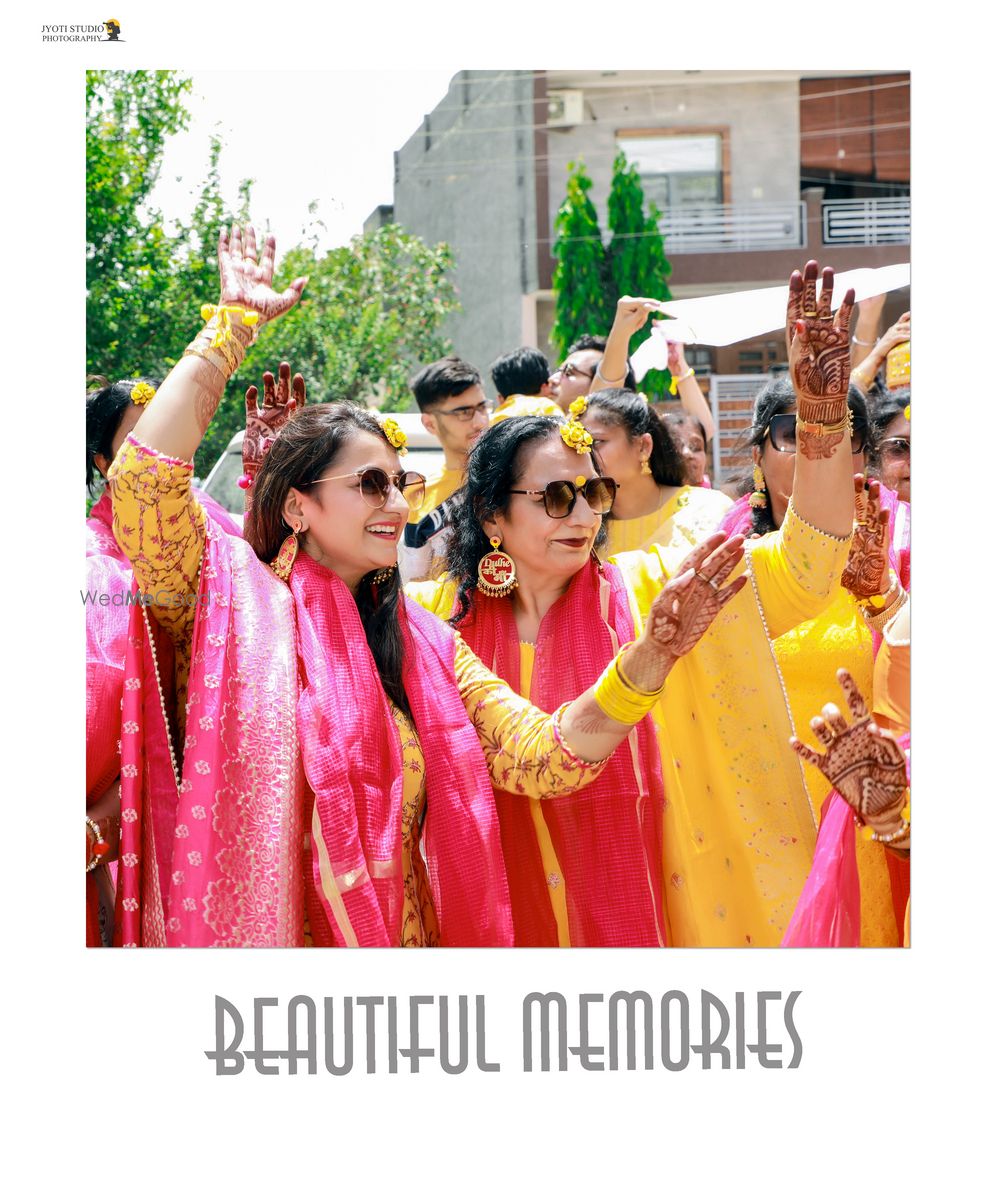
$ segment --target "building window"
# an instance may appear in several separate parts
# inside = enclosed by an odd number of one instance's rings
[[[723,203],[724,199],[723,166],[723,137],[721,133],[699,132],[668,134],[652,133],[648,136],[619,135],[618,144],[629,163],[635,163],[639,172],[646,200],[651,201],[662,211],[674,205]]]

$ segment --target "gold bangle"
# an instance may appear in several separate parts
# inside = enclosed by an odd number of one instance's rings
[[[873,829],[869,829],[869,837],[872,841],[889,846],[906,838],[910,831],[910,821],[906,818],[901,816],[901,824],[894,830],[887,834],[879,834]]]
[[[884,608],[874,613],[869,612],[862,606],[862,615],[870,630],[875,633],[881,633],[899,612],[908,599],[908,593],[900,586],[895,596]]]
[[[800,402],[797,415],[798,419],[806,423],[815,423],[827,425],[834,425],[849,417],[850,412],[846,395],[824,400],[804,400]]]
[[[797,431],[813,435],[827,435],[844,431],[850,429],[853,433],[852,415],[849,408],[844,417],[836,423],[831,424],[820,422],[812,422],[806,421],[799,417],[796,418],[796,427]]]
[[[102,835],[98,824],[88,815],[86,819],[86,823],[94,838],[91,861],[86,865],[86,872],[88,873],[95,869],[101,863],[103,855],[108,851],[109,847]]]
[[[594,699],[600,709],[611,719],[623,725],[635,725],[653,708],[663,691],[663,687],[653,692],[643,691],[634,686],[623,672],[620,661],[625,651],[626,646],[605,669],[594,688]]]

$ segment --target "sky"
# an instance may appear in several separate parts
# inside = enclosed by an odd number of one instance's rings
[[[252,177],[251,214],[262,225],[267,220],[276,237],[279,254],[301,241],[304,227],[316,218],[327,228],[318,228],[320,251],[343,244],[362,231],[363,222],[377,205],[393,203],[393,156],[446,93],[449,81],[460,68],[420,70],[284,71],[266,73],[266,94],[259,103],[233,105],[233,96],[254,96],[262,87],[260,72],[188,71],[194,85],[185,102],[191,114],[190,126],[167,141],[160,177],[150,200],[169,220],[189,216],[207,171],[210,137],[216,131],[224,140],[220,171],[226,201],[236,208],[240,180]],[[314,217],[307,210],[312,200],[319,205]]]

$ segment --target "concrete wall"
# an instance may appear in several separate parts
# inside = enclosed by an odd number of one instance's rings
[[[453,78],[447,95],[397,154],[394,220],[429,243],[447,241],[457,258],[454,279],[465,311],[450,318],[445,330],[458,354],[482,370],[489,395],[488,367],[496,355],[520,346],[522,325],[521,295],[537,289],[535,182],[533,166],[533,73],[529,71],[461,72]]]
[[[608,195],[618,130],[729,127],[731,203],[762,201],[785,202],[799,200],[799,90],[797,81],[682,83],[651,84],[648,73],[632,82],[630,72],[618,72],[613,81],[603,81],[603,87],[590,86],[587,76],[579,81],[584,94],[584,123],[566,130],[551,130],[548,139],[550,171],[550,223],[564,197],[568,162],[582,158],[595,185],[591,193],[602,227],[606,228]],[[574,88],[577,82],[564,73],[549,87]]]

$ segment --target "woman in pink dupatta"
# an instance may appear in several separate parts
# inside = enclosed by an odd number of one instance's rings
[[[668,584],[649,633],[606,669],[603,702],[591,687],[552,716],[526,702],[485,668],[453,630],[404,600],[395,567],[397,544],[409,503],[419,502],[424,480],[401,470],[402,435],[394,423],[345,404],[304,407],[304,383],[283,364],[277,395],[266,375],[264,409],[249,392],[246,451],[252,487],[245,542],[223,534],[190,497],[190,459],[257,327],[293,307],[306,281],[299,278],[280,296],[271,287],[275,243],[269,237],[258,265],[253,229],[220,236],[221,303],[127,438],[110,471],[115,527],[143,591],[183,599],[134,609],[126,650],[122,734],[122,827],[116,939],[122,945],[508,945],[514,940],[492,785],[501,780],[522,796],[541,797],[577,789],[596,779],[680,654],[695,643],[727,597],[712,581],[732,566],[717,537],[692,571]],[[623,671],[642,695],[619,683]]]
[[[86,786],[88,823],[87,832],[87,863],[96,863],[87,873],[87,946],[110,945],[113,930],[114,888],[120,812],[118,785],[120,770],[121,707],[129,610],[126,600],[133,592],[132,568],[113,534],[111,496],[106,485],[86,521],[86,573],[83,594],[86,620]],[[155,394],[156,382],[150,379],[107,380],[97,376],[98,387],[88,391],[86,405],[87,488],[92,490],[99,479],[106,479],[112,459],[142,414],[142,403]],[[234,519],[208,496],[197,492],[199,500],[221,529],[238,536],[241,530]],[[108,848],[101,855],[94,856],[98,833]]]

